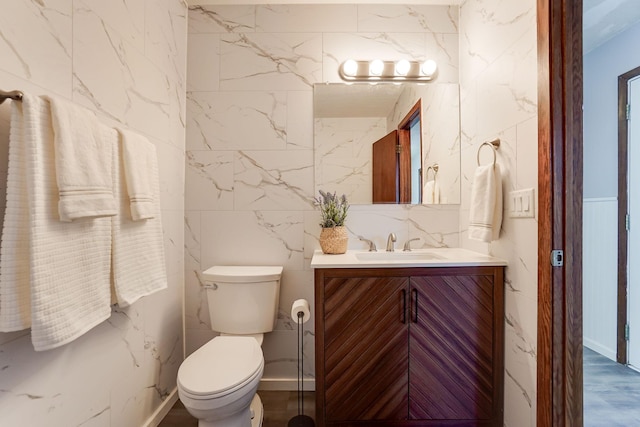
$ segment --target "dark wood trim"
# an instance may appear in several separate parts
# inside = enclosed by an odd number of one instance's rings
[[[538,301],[537,413],[538,427],[557,426],[582,426],[582,174],[582,0],[537,0],[538,49],[538,98],[539,142]],[[553,249],[564,250],[564,267],[551,267],[550,256]]]
[[[626,216],[628,208],[628,123],[626,115],[626,106],[628,102],[628,81],[640,75],[640,66],[618,77],[618,285],[617,304],[618,308],[617,321],[617,363],[628,364],[627,347],[627,342],[625,338],[625,327],[628,315],[627,310],[628,235],[626,228]]]
[[[406,129],[398,129],[397,132],[398,150],[397,155],[397,162],[398,186],[397,197],[400,204],[404,204],[411,203],[412,188],[411,187],[411,139],[410,130]]]
[[[416,103],[400,122],[398,126],[398,131],[400,150],[398,161],[399,167],[399,203],[404,204],[411,203],[412,190],[411,185],[411,140],[410,131],[411,127],[416,121],[420,122],[421,131],[419,144],[420,148],[420,159],[422,159],[422,118],[421,99],[418,99]],[[420,181],[422,185],[422,164],[420,170]],[[420,198],[419,202],[422,203],[422,188],[420,188]]]
[[[397,129],[408,129],[412,123],[415,118],[421,116],[421,98],[416,103],[406,115],[400,122]]]

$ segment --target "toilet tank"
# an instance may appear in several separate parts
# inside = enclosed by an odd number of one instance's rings
[[[221,333],[242,335],[263,333],[272,331],[276,323],[279,300],[280,283],[283,267],[279,266],[214,266],[203,272],[204,285],[206,290],[212,329]]]

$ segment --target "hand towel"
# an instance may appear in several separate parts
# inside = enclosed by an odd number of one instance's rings
[[[2,238],[0,246],[0,332],[11,332],[29,328],[31,324],[31,314],[29,278],[29,220],[28,211],[25,142],[23,134],[23,115],[21,102],[13,102],[10,126],[8,167],[6,197],[6,205],[3,223]]]
[[[498,239],[502,220],[502,186],[499,165],[489,164],[476,168],[471,191],[470,220],[468,234],[469,238],[486,242]]]
[[[425,184],[423,191],[423,204],[440,204],[440,188],[438,183],[434,180],[430,180]]]
[[[150,151],[149,156],[148,173],[149,183],[151,190],[151,200],[149,204],[151,217],[143,221],[134,221],[129,213],[130,211],[124,167],[124,141],[117,145],[117,152],[114,158],[114,188],[119,214],[112,217],[113,247],[113,286],[118,305],[124,307],[132,304],[142,297],[150,295],[167,287],[163,234],[160,210],[158,167],[154,146],[146,147]]]
[[[151,179],[151,174],[152,164],[156,162],[156,152],[155,147],[146,137],[128,130],[118,129],[122,137],[122,154],[124,166],[124,175],[126,183],[126,187],[129,198],[131,216],[134,221],[153,218],[154,206],[153,189]]]
[[[56,170],[50,104],[43,99],[25,94],[22,101],[21,129],[24,154],[24,175],[27,203],[23,210],[27,219],[29,261],[27,278],[22,274],[17,288],[28,288],[31,316],[31,337],[35,350],[40,351],[55,348],[74,340],[110,316],[110,269],[111,225],[110,218],[80,219],[73,222],[61,222],[57,213],[58,189],[56,183]],[[112,141],[112,148],[116,145],[117,132],[101,126],[101,137]]]
[[[103,138],[100,124],[94,113],[84,108],[55,97],[49,97],[53,119],[56,177],[60,199],[58,205],[60,220],[67,222],[80,218],[110,216],[116,215],[116,208],[112,188],[112,143]]]

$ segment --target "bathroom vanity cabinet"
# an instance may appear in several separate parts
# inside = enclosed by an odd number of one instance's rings
[[[316,420],[318,426],[503,426],[504,298],[504,266],[475,266],[470,267],[352,268],[315,268],[316,356]]]

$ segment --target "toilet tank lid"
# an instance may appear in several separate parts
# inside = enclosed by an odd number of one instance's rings
[[[227,282],[254,282],[271,281],[280,279],[283,270],[283,266],[213,266],[203,272],[203,276],[205,280]]]

